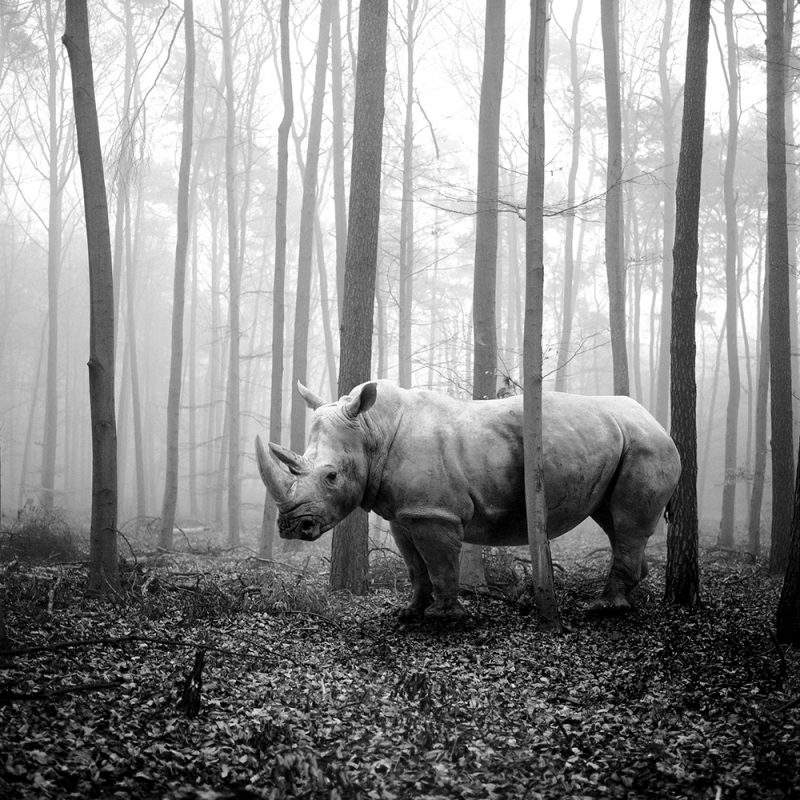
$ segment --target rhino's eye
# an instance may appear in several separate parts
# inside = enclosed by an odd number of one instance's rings
[[[325,475],[325,480],[329,483],[334,483],[338,477],[336,472],[334,471],[330,471]]]

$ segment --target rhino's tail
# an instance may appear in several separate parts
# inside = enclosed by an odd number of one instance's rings
[[[665,507],[664,512],[664,517],[665,521],[669,524],[673,522],[674,516],[674,511],[673,506],[674,494],[668,501]]]

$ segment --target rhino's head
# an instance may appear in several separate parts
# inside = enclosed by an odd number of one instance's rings
[[[256,437],[256,456],[262,480],[275,501],[279,510],[278,527],[281,538],[313,541],[332,528],[359,505],[364,495],[369,469],[369,462],[363,431],[357,418],[372,406],[376,399],[377,385],[373,382],[361,385],[335,403],[325,403],[299,382],[298,389],[308,406],[315,410],[305,454],[300,455],[275,443],[269,442],[270,456],[262,445],[260,438]]]

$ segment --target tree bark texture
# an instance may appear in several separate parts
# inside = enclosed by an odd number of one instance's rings
[[[378,246],[384,94],[386,71],[386,41],[388,17],[388,0],[375,0],[360,5],[350,190],[342,317],[340,323],[340,361],[338,386],[341,395],[370,377]],[[330,587],[360,594],[366,590],[368,567],[368,521],[366,512],[358,509],[333,530]]]
[[[553,583],[552,564],[547,529],[547,509],[544,486],[542,424],[542,347],[544,256],[543,216],[545,132],[544,121],[544,100],[547,0],[531,0],[531,24],[529,49],[528,115],[529,133],[528,175],[526,209],[526,278],[523,364],[524,368],[524,463],[528,534],[532,566],[532,588],[540,624],[546,630],[561,632],[561,625]]]
[[[784,107],[785,100],[784,17],[784,0],[767,0],[767,122],[768,260],[771,424],[772,438],[772,510],[771,543],[769,569],[772,574],[780,574],[787,566],[792,514],[792,491],[794,472],[792,445],[792,399],[789,315],[789,262],[787,221],[786,145]]]
[[[690,0],[682,129],[676,188],[676,223],[673,253],[674,273],[672,296],[671,365],[670,388],[672,416],[671,433],[681,457],[682,471],[678,485],[671,501],[672,511],[667,540],[666,600],[680,605],[693,606],[700,602],[698,551],[696,386],[695,381],[698,232],[710,9],[710,0]]]
[[[795,480],[790,542],[788,554],[788,560],[781,593],[776,613],[776,634],[779,642],[797,645],[800,644],[800,469],[798,469]],[[797,458],[800,465],[800,451]]]
[[[626,335],[624,230],[622,198],[622,126],[620,93],[618,0],[601,0],[601,29],[603,45],[605,89],[608,126],[608,150],[605,228],[605,252],[609,299],[609,319],[612,353],[614,393],[620,395],[629,395],[629,383]]]
[[[114,397],[114,298],[108,211],[95,94],[86,0],[67,0],[63,41],[69,57],[73,90],[73,98],[85,211],[90,282],[90,329],[89,386],[92,435],[92,508],[91,513],[89,591],[102,594],[109,586],[115,589],[119,582],[117,547],[117,491],[116,432]]]
[[[167,411],[166,456],[165,483],[161,517],[160,547],[171,550],[178,492],[180,408],[183,359],[183,339],[186,269],[189,235],[189,188],[193,133],[195,57],[193,0],[184,0],[185,64],[181,156],[178,179],[177,234],[173,291],[173,309],[171,335],[171,355]]]

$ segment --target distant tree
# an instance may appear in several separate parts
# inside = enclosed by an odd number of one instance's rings
[[[555,384],[556,391],[566,391],[567,387],[568,364],[570,355],[574,310],[575,278],[574,233],[576,214],[571,211],[576,205],[576,183],[580,160],[582,113],[581,77],[578,70],[578,28],[584,0],[577,0],[570,37],[570,81],[572,96],[571,160],[567,184],[567,214],[565,224],[564,282],[563,295],[561,333],[558,351]]]
[[[674,109],[670,86],[670,75],[668,67],[668,58],[671,51],[673,0],[665,0],[663,7],[662,33],[659,50],[659,70],[660,98],[662,113],[662,137],[664,153],[662,263],[659,346],[658,352],[655,409],[655,416],[662,425],[667,428],[669,421],[671,310],[671,294],[673,279],[673,253],[675,218],[675,173],[674,134]]]
[[[341,319],[343,296],[344,266],[346,254],[347,224],[346,194],[344,168],[345,160],[344,99],[343,76],[342,38],[339,0],[332,0],[331,45],[331,95],[332,107],[333,189],[336,241],[336,282],[337,316]]]
[[[48,107],[47,152],[49,196],[47,257],[48,293],[48,318],[47,371],[45,389],[45,416],[42,446],[41,501],[44,508],[52,510],[54,503],[57,440],[58,428],[58,352],[59,330],[59,279],[62,257],[62,235],[63,223],[62,214],[65,165],[71,160],[63,157],[63,134],[59,129],[59,107],[58,98],[60,83],[56,47],[59,4],[46,0],[41,11],[41,27],[46,40],[47,56],[47,93]]]
[[[171,341],[171,355],[167,412],[167,419],[165,484],[161,516],[160,547],[168,551],[172,548],[173,530],[177,504],[178,484],[180,411],[183,358],[183,340],[186,268],[189,236],[189,190],[193,132],[195,58],[193,0],[184,0],[184,15],[185,63],[181,154],[178,179],[177,232],[173,294],[173,307]]]
[[[388,0],[376,0],[360,4],[359,19],[348,231],[340,341],[339,393],[343,394],[370,378],[376,271],[377,267],[385,77],[386,73],[386,42],[388,18]],[[365,592],[368,570],[368,520],[365,512],[358,508],[333,530],[330,584],[333,589],[347,589],[357,594]]]
[[[698,234],[710,14],[710,0],[690,0],[683,116],[676,189],[676,223],[673,253],[674,273],[672,296],[671,369],[671,433],[681,457],[682,471],[672,502],[672,514],[668,525],[667,546],[666,599],[675,604],[694,606],[700,602],[698,551],[696,385],[695,378],[695,322],[697,295]]]
[[[498,228],[499,134],[505,47],[505,0],[487,0],[485,10],[485,40],[478,131],[478,163],[474,277],[473,284],[473,328],[474,350],[472,399],[481,400],[495,397],[497,392],[497,331],[496,308]],[[460,581],[462,585],[476,587],[486,585],[481,547],[465,544],[461,550]]]
[[[609,300],[609,314],[613,367],[614,394],[629,395],[629,383],[626,335],[625,282],[625,263],[622,195],[622,125],[620,96],[618,0],[601,0],[601,29],[603,44],[605,89],[608,126],[608,151],[605,229],[605,252]]]
[[[305,449],[306,417],[307,407],[303,399],[295,389],[297,381],[307,382],[308,342],[308,332],[310,321],[310,294],[314,240],[314,227],[317,197],[317,178],[324,96],[325,92],[330,35],[331,0],[321,0],[313,96],[309,124],[306,155],[303,173],[303,193],[301,205],[296,297],[292,351],[292,393],[290,435],[290,448],[296,452],[302,453]]]
[[[67,0],[63,41],[69,57],[73,89],[73,99],[84,200],[90,279],[90,331],[89,386],[92,433],[92,504],[90,538],[90,566],[88,588],[92,593],[104,593],[108,587],[116,588],[119,582],[117,547],[117,478],[114,391],[114,298],[108,211],[95,94],[86,0]]]
[[[282,413],[285,304],[285,282],[287,239],[288,151],[288,142],[294,112],[289,29],[289,0],[281,0],[280,11],[280,44],[282,91],[284,110],[278,131],[276,206],[275,213],[275,256],[273,272],[272,333],[272,353],[270,395],[270,441],[280,444],[282,437]],[[273,554],[277,508],[271,494],[266,491],[260,550],[262,557],[271,558]]]
[[[542,429],[542,339],[544,260],[543,209],[545,161],[544,98],[547,0],[531,0],[531,21],[529,46],[528,123],[529,146],[526,212],[526,277],[524,343],[524,464],[528,535],[531,558],[534,599],[542,628],[561,633],[561,625],[553,583],[552,564],[547,529],[547,507],[544,482]]]
[[[788,561],[776,613],[776,634],[779,642],[800,645],[800,451],[798,457],[798,468],[795,481],[793,508],[788,556]]]
[[[228,245],[229,287],[229,318],[230,344],[228,368],[227,409],[226,419],[228,430],[228,541],[231,546],[238,546],[240,535],[240,438],[240,308],[241,279],[237,225],[235,131],[236,122],[235,99],[233,80],[233,42],[232,38],[229,0],[221,0],[223,66],[225,89],[225,175]]]
[[[789,259],[787,225],[787,196],[785,119],[784,115],[786,66],[784,55],[784,0],[767,0],[767,164],[768,228],[767,235],[769,311],[771,427],[772,433],[772,515],[770,561],[769,568],[772,574],[782,573],[787,566],[792,512],[792,490],[794,471],[792,444],[792,400],[789,316]]]
[[[729,389],[726,416],[723,494],[719,541],[723,547],[732,547],[734,542],[734,521],[737,469],[738,422],[740,397],[740,379],[738,341],[739,284],[737,271],[738,233],[736,205],[735,171],[737,152],[739,105],[738,51],[733,25],[733,0],[725,0],[724,11],[727,48],[728,118],[727,142],[724,175],[724,195],[726,230],[725,244],[726,308],[726,343]]]
[[[414,78],[417,66],[415,62],[415,45],[419,30],[417,20],[420,0],[406,0],[406,29],[400,31],[406,46],[406,88],[403,145],[402,190],[400,216],[398,303],[398,382],[403,387],[410,388],[412,384],[412,312],[414,292],[413,283],[415,251],[414,220],[414,125],[415,83]]]

